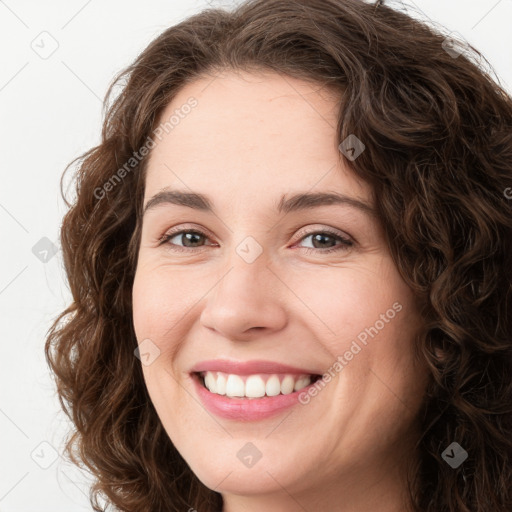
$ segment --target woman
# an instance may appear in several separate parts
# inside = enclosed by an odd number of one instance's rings
[[[95,511],[100,496],[122,511],[339,511],[504,512],[512,510],[512,341],[512,204],[507,193],[512,184],[512,98],[471,60],[480,54],[383,5],[370,5],[357,0],[254,0],[230,12],[209,9],[163,32],[116,81],[128,80],[106,115],[101,144],[83,155],[77,175],[77,197],[65,217],[60,238],[74,302],[58,317],[48,336],[45,353],[55,375],[62,406],[77,427],[66,448],[73,462],[83,461],[98,479],[90,495]]]

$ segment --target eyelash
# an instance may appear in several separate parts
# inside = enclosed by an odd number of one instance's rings
[[[341,241],[341,245],[333,248],[324,249],[310,248],[312,247],[304,248],[307,255],[308,253],[315,252],[319,252],[324,254],[329,253],[346,250],[353,245],[352,241],[340,235],[331,229],[326,228],[324,229],[310,232],[303,235],[299,240],[299,242],[313,235],[322,234],[326,234]],[[202,247],[192,248],[187,248],[174,244],[170,244],[169,240],[180,234],[191,233],[208,237],[205,233],[195,229],[183,229],[176,231],[167,233],[159,239],[159,246],[167,243],[171,246],[171,250],[179,252],[185,252],[192,251],[195,249],[202,249]]]

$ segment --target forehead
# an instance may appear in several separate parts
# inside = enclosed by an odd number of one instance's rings
[[[160,137],[152,150],[147,169],[146,196],[152,195],[165,187],[191,188],[195,191],[208,191],[213,195],[241,197],[248,200],[279,192],[308,189],[317,186],[342,192],[349,192],[363,199],[369,199],[368,187],[344,166],[339,154],[336,126],[340,97],[319,85],[275,73],[224,72],[220,74],[203,77],[185,86],[172,100],[160,117]]]

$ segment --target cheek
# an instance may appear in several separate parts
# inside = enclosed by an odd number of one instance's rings
[[[136,336],[141,351],[147,349],[157,356],[153,365],[143,368],[145,372],[151,372],[166,366],[172,357],[173,345],[162,342],[170,337],[166,333],[173,333],[172,339],[176,339],[176,335],[173,331],[173,326],[178,325],[178,313],[175,309],[179,303],[173,291],[176,288],[166,285],[166,280],[158,277],[158,272],[136,272],[132,291],[133,323]]]
[[[412,363],[412,349],[421,319],[416,311],[412,292],[397,272],[390,259],[382,258],[373,265],[347,268],[331,268],[297,280],[297,286],[294,290],[307,306],[299,305],[304,310],[303,321],[311,326],[318,325],[317,335],[332,358],[331,371],[338,375],[340,371],[345,375],[343,387],[347,386],[353,391],[370,378],[372,369],[390,379],[410,379],[403,373],[403,368],[410,368]],[[339,355],[343,358],[339,365],[333,366]]]
[[[154,370],[173,367],[179,350],[190,329],[198,308],[202,304],[201,300],[211,287],[199,273],[163,265],[153,265],[149,263],[141,265],[137,270],[132,289],[133,323],[136,336],[139,343],[148,339],[158,348],[154,351],[160,355],[150,369]]]
[[[397,306],[393,310],[393,304],[400,303],[403,309],[410,302],[411,298],[408,289],[398,276],[388,269],[381,266],[375,269],[354,267],[350,268],[332,268],[302,276],[296,282],[295,293],[305,304],[301,307],[306,310],[303,318],[310,318],[316,322],[321,321],[328,338],[329,334],[338,340],[347,340],[355,337],[366,328],[371,326],[380,319],[380,315],[389,311],[389,316],[395,317]]]
[[[186,310],[193,306],[194,302],[186,285],[187,280],[179,277],[181,273],[147,266],[137,269],[132,290],[132,297],[134,325],[138,340],[142,336],[159,338],[163,331],[171,328],[178,323]]]
[[[152,401],[160,414],[166,416],[166,423],[172,422],[174,417],[167,418],[165,411],[170,396],[177,391],[175,380],[169,373],[172,368],[186,322],[180,322],[184,315],[183,307],[182,292],[176,292],[182,288],[175,286],[176,281],[169,279],[169,270],[165,273],[156,268],[146,266],[142,266],[137,269],[132,289],[133,324],[141,354],[148,353],[150,361],[141,359],[143,373],[147,388]]]
[[[156,333],[151,326],[154,326],[154,317],[160,315],[161,303],[155,281],[150,272],[144,272],[137,269],[132,290],[132,302],[134,327],[139,344],[144,338],[154,338]]]

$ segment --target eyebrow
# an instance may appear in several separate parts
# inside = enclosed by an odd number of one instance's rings
[[[315,208],[328,205],[339,204],[346,205],[358,209],[368,215],[375,216],[377,211],[367,203],[358,199],[339,193],[328,192],[310,193],[305,192],[303,193],[297,193],[287,198],[284,194],[276,207],[278,213],[286,213]],[[205,195],[199,193],[164,189],[153,196],[149,199],[144,208],[143,215],[149,210],[156,208],[157,206],[170,204],[183,206],[206,212],[214,213],[214,208],[209,198]]]

